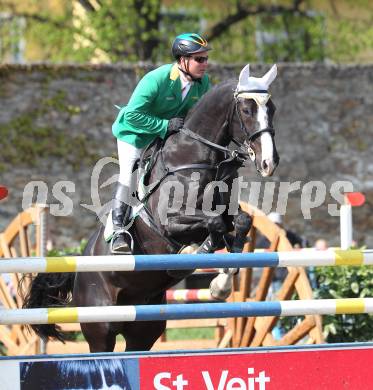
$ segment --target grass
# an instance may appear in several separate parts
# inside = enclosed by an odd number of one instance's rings
[[[214,336],[215,328],[186,328],[184,329],[167,329],[166,332],[167,340],[171,341],[178,340],[182,340],[205,339],[214,339]]]
[[[166,329],[166,337],[168,341],[185,340],[204,339],[208,340],[209,339],[214,339],[215,328],[196,328],[174,329]],[[77,332],[74,337],[72,334],[72,338],[78,341],[83,341],[85,340],[82,334]],[[117,341],[123,340],[123,336],[117,336]]]

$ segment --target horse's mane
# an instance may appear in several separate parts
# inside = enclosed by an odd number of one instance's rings
[[[207,101],[217,101],[216,99],[222,100],[223,92],[227,89],[231,89],[232,94],[235,89],[237,84],[237,80],[231,79],[219,83],[214,86],[205,93],[187,114],[186,119],[190,118],[197,109],[198,111],[201,107],[205,106]],[[231,94],[228,96],[232,96]]]

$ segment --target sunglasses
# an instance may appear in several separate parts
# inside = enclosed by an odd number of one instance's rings
[[[197,57],[192,57],[195,62],[196,60],[196,62],[201,64],[207,62],[208,60],[208,56],[204,57],[206,56],[199,56]]]

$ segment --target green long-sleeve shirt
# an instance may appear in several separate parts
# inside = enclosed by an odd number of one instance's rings
[[[208,75],[204,75],[200,82],[194,82],[183,101],[182,101],[180,74],[177,64],[166,64],[146,74],[140,81],[134,91],[127,105],[122,107],[112,127],[113,134],[116,138],[133,145],[138,148],[142,148],[148,145],[158,136],[164,138],[166,133],[169,120],[174,117],[185,117],[187,113],[199,99],[210,87]]]

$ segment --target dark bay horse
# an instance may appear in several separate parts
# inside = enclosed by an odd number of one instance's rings
[[[150,154],[151,169],[146,181],[149,185],[145,206],[141,208],[129,231],[133,239],[133,253],[152,254],[177,253],[184,245],[199,244],[199,252],[210,252],[225,245],[227,241],[221,241],[226,232],[235,229],[236,234],[230,242],[233,251],[241,251],[243,246],[242,235],[246,235],[250,225],[248,217],[239,210],[237,194],[232,196],[238,168],[248,159],[254,161],[261,176],[271,176],[279,161],[274,141],[273,119],[275,108],[268,92],[269,86],[276,76],[277,70],[275,65],[261,78],[250,77],[248,64],[241,72],[239,81],[227,81],[216,86],[203,96],[186,118],[184,129],[166,139],[159,150]],[[85,306],[158,304],[166,303],[165,296],[166,290],[177,283],[193,270],[180,271],[161,271],[40,274],[33,280],[30,292],[23,307],[47,307],[72,305]],[[80,324],[81,328],[92,352],[113,352],[117,335],[122,334],[126,341],[126,350],[149,350],[165,329],[166,321]],[[91,237],[85,250],[84,255],[110,255],[110,248],[103,238],[105,228],[101,225]],[[64,335],[54,324],[46,325],[32,325],[33,329],[44,339],[51,337],[63,341]]]

